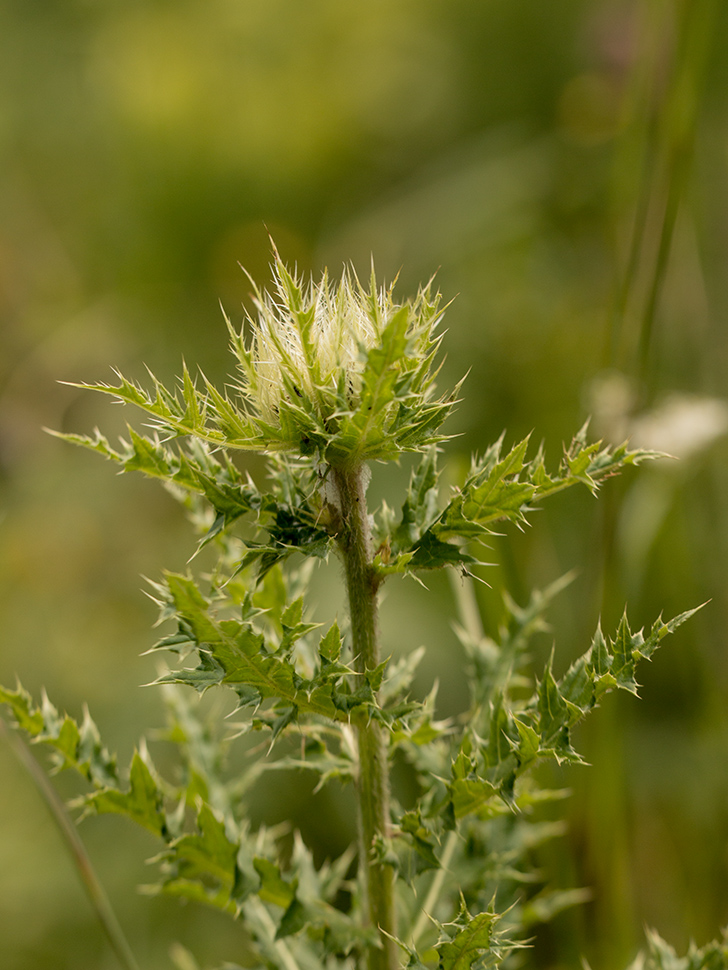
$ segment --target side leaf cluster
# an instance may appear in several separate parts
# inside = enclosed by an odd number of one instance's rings
[[[449,798],[448,809],[457,820],[472,813],[483,814],[493,810],[495,797],[513,805],[517,779],[542,759],[551,758],[560,763],[581,763],[582,759],[572,746],[571,733],[573,728],[598,702],[605,693],[617,688],[637,694],[635,672],[638,661],[650,658],[662,640],[697,611],[692,609],[668,621],[656,619],[646,639],[640,631],[632,634],[625,614],[613,639],[604,636],[599,627],[589,648],[558,681],[550,660],[533,694],[525,703],[511,702],[505,690],[495,690],[487,710],[480,710],[469,723],[452,767],[448,789]],[[480,725],[485,729],[482,736],[477,732]]]
[[[528,437],[503,454],[503,436],[487,450],[482,458],[474,457],[469,474],[444,507],[440,507],[435,448],[427,452],[413,472],[399,520],[390,508],[384,507],[380,525],[381,551],[377,564],[383,574],[439,568],[447,565],[470,566],[477,562],[465,545],[471,540],[481,540],[489,534],[494,522],[508,520],[519,526],[527,524],[529,515],[543,499],[579,483],[596,493],[601,483],[624,468],[658,456],[654,452],[631,450],[624,444],[614,448],[586,441],[586,424],[571,442],[555,472],[548,472],[542,447],[532,459],[527,459]]]
[[[410,918],[424,944],[434,945],[436,920],[445,918],[462,896],[470,912],[500,912],[506,937],[519,937],[529,925],[549,919],[562,909],[584,901],[589,892],[579,889],[531,888],[538,880],[532,870],[531,853],[539,844],[563,834],[563,825],[541,819],[540,805],[565,796],[564,792],[536,787],[532,770],[539,762],[582,763],[572,743],[571,730],[612,689],[636,693],[636,665],[650,658],[666,635],[674,631],[696,611],[688,611],[667,622],[657,619],[647,634],[632,631],[625,615],[611,638],[598,628],[587,651],[560,677],[555,676],[552,657],[535,683],[529,679],[531,638],[546,629],[542,614],[569,577],[536,594],[524,608],[507,600],[507,617],[497,642],[486,636],[474,638],[459,630],[466,653],[466,672],[471,689],[471,706],[450,729],[420,744],[415,736],[396,738],[396,747],[416,772],[421,792],[416,811],[400,812],[396,850],[402,880],[413,887]],[[419,907],[429,880],[439,879],[437,897],[433,899],[429,926],[422,923]]]
[[[312,499],[312,474],[309,466],[305,464],[294,473],[283,460],[278,462],[276,479],[270,491],[260,491],[249,476],[242,474],[224,452],[217,454],[204,442],[193,439],[178,447],[163,443],[157,434],[141,435],[130,427],[128,439],[121,438],[117,449],[97,430],[94,435],[56,434],[65,440],[91,450],[119,464],[124,472],[141,472],[151,478],[161,480],[193,513],[199,510],[193,499],[203,502],[205,512],[196,519],[202,530],[201,547],[227,531],[245,515],[251,518],[261,535],[255,539],[248,539],[237,563],[237,570],[256,564],[261,575],[296,552],[324,559],[330,551],[332,538],[320,523],[321,506]]]
[[[158,641],[154,649],[169,650],[184,656],[194,651],[199,659],[196,667],[175,670],[160,677],[159,683],[181,683],[202,692],[214,686],[228,685],[236,692],[240,708],[251,707],[258,713],[263,702],[272,701],[268,722],[276,737],[282,728],[308,715],[348,724],[354,708],[363,708],[372,716],[385,718],[386,712],[376,703],[375,692],[381,682],[383,670],[372,671],[356,680],[351,667],[338,660],[343,642],[336,622],[319,641],[315,665],[306,672],[305,659],[297,660],[295,653],[298,643],[318,625],[303,620],[303,602],[300,597],[284,607],[279,616],[281,635],[275,639],[261,631],[254,621],[256,612],[252,599],[248,598],[242,605],[242,618],[218,619],[211,604],[191,578],[176,574],[167,574],[163,583],[153,585],[163,618],[176,618],[177,632]]]

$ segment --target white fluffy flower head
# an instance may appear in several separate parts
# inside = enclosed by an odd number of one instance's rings
[[[256,293],[256,305],[258,312],[252,347],[253,373],[246,369],[250,389],[255,395],[262,414],[271,422],[277,422],[282,399],[304,399],[315,401],[324,417],[330,417],[337,406],[337,386],[344,376],[350,403],[354,405],[360,386],[360,374],[366,359],[366,351],[376,343],[391,300],[385,292],[366,294],[350,272],[345,271],[338,287],[333,289],[325,273],[319,284],[309,283],[307,290],[276,263],[276,294]],[[377,302],[367,304],[367,297]]]

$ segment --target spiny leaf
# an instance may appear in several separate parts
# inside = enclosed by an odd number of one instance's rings
[[[280,868],[264,858],[256,857],[253,861],[254,866],[261,879],[261,886],[257,894],[265,901],[287,909],[295,897],[296,887],[285,881],[281,875]]]
[[[180,880],[190,885],[197,881],[209,889],[211,884],[214,895],[222,891],[238,903],[255,887],[245,885],[237,866],[239,842],[229,837],[224,822],[216,817],[209,805],[199,800],[196,824],[197,832],[187,833],[171,841],[165,851],[158,859],[165,864],[166,874],[164,882],[160,888],[167,893],[170,883],[180,887]],[[241,887],[245,887],[245,892],[241,892]]]
[[[399,828],[417,854],[418,860],[417,873],[428,869],[440,869],[440,862],[436,854],[437,840],[435,836],[423,820],[421,811],[417,809],[403,812],[398,821]]]
[[[667,622],[656,620],[647,639],[641,631],[632,634],[625,614],[613,639],[606,638],[599,627],[587,652],[574,662],[563,677],[557,681],[553,673],[553,657],[549,661],[532,697],[525,703],[513,704],[501,690],[492,696],[487,715],[476,712],[469,725],[473,735],[464,735],[458,755],[453,762],[447,787],[449,810],[456,820],[473,813],[484,818],[498,813],[498,799],[513,807],[516,800],[515,782],[541,758],[554,758],[557,762],[584,763],[571,744],[571,730],[598,702],[603,695],[614,688],[636,692],[635,672],[638,661],[650,657],[664,637],[676,629],[697,611],[690,610]],[[487,724],[488,733],[485,741],[473,733],[481,720]]]
[[[299,597],[288,605],[281,616],[281,622],[283,630],[283,636],[279,649],[283,652],[287,651],[300,639],[308,633],[321,625],[321,624],[302,621],[303,611],[303,597]]]
[[[464,650],[467,660],[466,672],[474,710],[487,711],[491,700],[499,692],[506,693],[529,685],[524,673],[529,660],[529,651],[533,637],[548,630],[545,614],[551,602],[574,578],[574,574],[570,572],[542,590],[534,590],[525,606],[518,605],[507,593],[503,594],[505,613],[498,632],[497,643],[493,638],[483,635],[476,637],[458,625],[453,626]]]
[[[481,967],[497,966],[501,961],[506,950],[513,947],[511,943],[504,941],[494,930],[500,918],[492,908],[486,912],[471,916],[462,900],[459,914],[453,922],[440,925],[441,935],[435,946],[440,958],[440,970],[469,970],[477,960]]]
[[[319,652],[324,659],[330,662],[337,661],[340,655],[342,644],[341,636],[338,625],[335,621],[327,632],[321,639],[319,645]]]
[[[571,750],[568,735],[568,729],[582,714],[581,709],[562,694],[552,674],[552,660],[550,660],[539,686],[538,693],[538,728],[540,736],[540,743],[543,747],[566,752]]]
[[[374,705],[374,698],[371,689],[353,694],[337,689],[344,676],[335,665],[324,666],[312,680],[304,680],[286,654],[271,653],[264,650],[264,635],[255,632],[250,623],[235,621],[218,621],[211,616],[208,602],[190,578],[171,573],[167,577],[168,591],[180,624],[180,632],[188,636],[199,652],[200,660],[197,669],[174,671],[160,677],[158,683],[185,683],[201,691],[217,684],[228,684],[235,689],[242,704],[257,704],[268,697],[292,707],[294,715],[309,713],[323,715],[335,720],[348,721],[351,708],[364,704]]]
[[[44,728],[44,718],[42,712],[34,706],[30,695],[19,683],[17,689],[13,691],[0,686],[0,701],[10,707],[14,716],[18,727],[22,728],[32,737],[39,735]]]
[[[600,443],[586,445],[584,435],[580,433],[566,452],[558,472],[552,476],[547,473],[541,451],[529,462],[525,461],[529,438],[515,445],[506,455],[502,456],[503,436],[487,450],[482,459],[474,461],[468,478],[431,525],[408,546],[403,540],[413,515],[408,509],[395,534],[401,552],[415,551],[409,568],[434,568],[455,563],[475,561],[462,553],[456,539],[478,539],[487,534],[492,523],[505,518],[519,524],[525,523],[536,502],[577,483],[584,483],[594,492],[601,481],[625,467],[658,456],[655,452],[629,451],[624,444],[614,449],[601,447]]]
[[[32,739],[53,749],[57,757],[58,768],[71,768],[98,786],[118,784],[116,761],[101,743],[98,731],[86,708],[81,726],[67,715],[60,716],[57,710],[44,693],[40,708],[35,706],[30,695],[20,684],[14,692],[0,686],[0,701],[10,707],[18,727],[27,732]]]
[[[84,814],[101,814],[112,813],[124,815],[160,837],[167,832],[167,824],[163,806],[162,794],[155,779],[145,761],[137,750],[132,760],[129,777],[130,787],[128,791],[122,792],[114,788],[103,788],[83,798]]]

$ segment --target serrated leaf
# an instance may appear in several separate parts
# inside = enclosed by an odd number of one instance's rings
[[[426,532],[414,547],[412,556],[404,565],[405,571],[411,571],[442,568],[443,566],[466,565],[476,565],[479,561],[463,550],[458,543],[441,541],[432,529]]]
[[[279,699],[294,710],[291,717],[301,713],[315,713],[339,720],[348,720],[349,705],[343,697],[335,695],[335,686],[342,676],[337,669],[322,669],[314,680],[306,681],[298,674],[294,664],[284,656],[266,652],[264,636],[255,632],[249,624],[232,621],[217,622],[211,615],[208,603],[190,578],[171,573],[167,578],[168,587],[181,623],[193,635],[201,661],[195,670],[174,671],[159,678],[158,683],[186,683],[199,689],[218,684],[227,684],[235,689],[242,703],[254,705],[267,698]],[[369,690],[369,698],[362,695],[349,698],[352,705],[374,701]]]
[[[0,686],[0,703],[6,703],[11,709],[17,726],[28,733],[31,738],[54,750],[57,766],[61,768],[72,768],[97,786],[116,785],[117,781],[116,761],[101,743],[97,728],[90,716],[88,709],[84,707],[84,717],[81,727],[67,715],[60,716],[44,691],[41,707],[35,707],[29,693],[19,684],[14,692]]]
[[[260,857],[254,857],[253,862],[254,868],[260,877],[261,883],[258,894],[263,901],[274,904],[287,910],[296,897],[296,887],[285,881],[282,876],[279,867],[267,859]]]
[[[281,615],[281,623],[283,631],[283,635],[279,649],[284,652],[288,652],[294,644],[308,633],[322,624],[302,622],[303,610],[303,597],[298,597],[295,601],[288,605]]]
[[[524,522],[536,502],[580,482],[595,492],[600,482],[625,467],[658,456],[655,452],[630,451],[623,445],[616,448],[601,448],[600,443],[586,445],[580,433],[567,451],[557,474],[553,476],[547,475],[541,451],[531,462],[526,462],[527,438],[515,445],[505,457],[501,456],[503,438],[499,439],[473,467],[464,484],[445,508],[431,529],[435,538],[446,539],[451,537],[478,538],[488,531],[488,526],[501,518],[519,523]]]
[[[490,807],[499,793],[497,787],[486,780],[481,778],[456,778],[448,786],[448,791],[455,818],[460,819],[468,815],[479,813]]]
[[[129,779],[131,787],[125,793],[113,788],[104,788],[83,798],[84,814],[102,814],[111,813],[124,815],[160,837],[166,832],[167,826],[163,806],[162,794],[149,768],[137,750],[132,760]]]
[[[595,675],[600,678],[609,672],[612,662],[612,657],[609,651],[601,628],[600,623],[592,641],[591,649],[589,657]]]
[[[519,735],[519,743],[516,749],[519,764],[519,768],[522,770],[530,766],[538,757],[540,746],[540,738],[538,732],[529,724],[519,717],[514,717],[513,720]]]
[[[308,920],[306,908],[298,899],[294,897],[285,912],[276,931],[275,939],[279,940],[299,932],[307,924]]]
[[[413,470],[406,498],[402,506],[401,519],[390,535],[391,550],[397,555],[400,551],[413,548],[426,530],[438,516],[437,499],[437,486],[436,449],[432,446],[422,458],[418,467]]]
[[[239,844],[228,837],[224,822],[216,817],[209,805],[202,802],[198,808],[197,821],[197,832],[186,834],[172,841],[163,856],[172,867],[173,879],[193,880],[202,876],[212,878],[231,895],[237,880],[237,859]]]
[[[386,669],[389,663],[390,658],[387,658],[374,668],[365,670],[365,677],[373,693],[376,694],[380,689]]]
[[[234,917],[237,915],[238,907],[231,899],[226,889],[212,889],[197,880],[192,880],[181,878],[171,878],[163,883],[141,886],[140,891],[147,895],[156,895],[163,894],[210,907],[227,913]]]
[[[11,709],[17,725],[33,737],[37,736],[43,730],[44,720],[42,712],[33,706],[31,695],[19,685],[17,689],[13,691],[0,686],[0,702],[7,704]]]
[[[398,823],[402,832],[408,839],[419,858],[417,873],[430,869],[440,869],[440,862],[435,852],[437,841],[433,833],[424,823],[420,810],[412,810],[403,813],[400,817]]]
[[[484,956],[491,948],[493,929],[498,917],[492,912],[487,912],[471,917],[463,903],[459,917],[452,923],[446,925],[442,929],[450,932],[434,946],[440,957],[440,970],[469,970],[475,962]]]
[[[538,700],[539,730],[544,747],[553,748],[566,754],[570,746],[568,742],[568,729],[578,716],[580,712],[573,703],[569,702],[562,694],[552,672],[550,662],[545,671],[538,688]]]
[[[335,621],[324,636],[320,638],[319,647],[319,653],[327,660],[331,662],[337,661],[340,655],[342,644],[342,639],[337,622]]]

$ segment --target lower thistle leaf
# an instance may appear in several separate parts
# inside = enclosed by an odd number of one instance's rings
[[[469,970],[477,962],[480,967],[494,967],[500,963],[508,949],[512,949],[515,945],[503,939],[496,933],[495,928],[501,917],[492,909],[472,917],[462,899],[460,911],[454,922],[440,925],[441,936],[435,946],[440,958],[440,970]]]
[[[123,815],[143,826],[156,835],[163,836],[167,833],[167,822],[163,807],[163,797],[158,785],[145,761],[137,750],[132,760],[130,771],[130,789],[124,792],[114,788],[104,788],[87,796],[80,800],[84,808],[84,815],[113,813]]]

